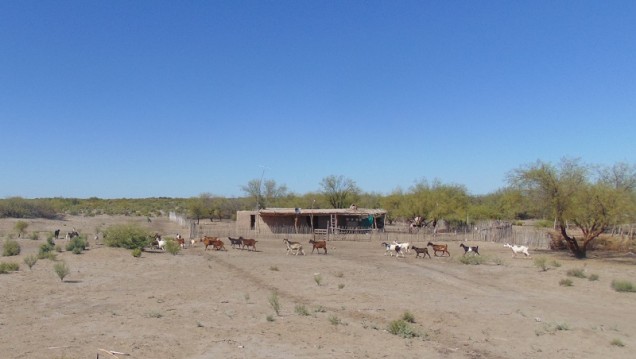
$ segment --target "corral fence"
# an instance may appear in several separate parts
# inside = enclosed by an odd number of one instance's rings
[[[203,236],[234,237],[280,240],[286,238],[298,241],[308,241],[312,239],[326,239],[332,241],[363,241],[390,242],[394,241],[416,243],[459,241],[506,243],[524,245],[534,249],[548,249],[550,241],[547,229],[525,226],[513,226],[510,222],[492,221],[479,222],[473,226],[466,226],[456,230],[434,230],[423,228],[415,233],[410,233],[407,225],[389,225],[381,230],[342,228],[332,232],[325,229],[317,229],[313,231],[308,227],[282,226],[268,229],[274,233],[262,233],[247,226],[237,226],[235,221],[218,221],[214,222],[202,221],[198,224],[194,221],[190,221],[190,238],[199,238]]]

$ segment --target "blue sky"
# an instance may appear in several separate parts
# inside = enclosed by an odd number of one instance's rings
[[[244,195],[240,187],[263,175],[299,194],[320,190],[320,181],[331,174],[352,178],[363,191],[387,194],[398,188],[406,190],[422,179],[464,185],[471,194],[487,194],[506,186],[506,173],[536,160],[556,163],[562,158],[580,158],[584,163],[611,165],[618,162],[634,163],[636,151],[636,1],[259,1],[52,1],[0,0],[0,196],[106,198],[189,197],[205,193],[231,197]]]

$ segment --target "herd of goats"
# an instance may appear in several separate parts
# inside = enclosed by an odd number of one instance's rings
[[[428,247],[431,247],[435,257],[436,256],[450,255],[447,244],[436,244],[428,242],[426,247],[418,247],[406,242],[400,242],[394,241],[390,243],[384,242],[381,243],[385,250],[385,255],[400,257],[404,258],[406,254],[411,253],[411,250],[415,252],[417,258],[421,256],[422,258],[431,257]],[[256,251],[256,246],[257,240],[244,238],[242,236],[237,238],[227,237],[230,242],[231,247],[237,249],[245,249]],[[203,244],[206,250],[210,247],[215,250],[227,250],[223,241],[218,237],[208,236],[204,236],[197,241]],[[287,255],[292,254],[296,255],[300,254],[305,255],[302,243],[289,240],[285,238],[283,241],[287,249]],[[318,254],[322,248],[324,254],[327,254],[327,240],[308,240],[312,247],[312,255],[315,250]],[[507,243],[504,246],[511,249],[514,257],[520,253],[527,257],[530,257],[528,246],[518,245],[511,245]],[[165,250],[166,241],[158,234],[155,234],[151,243],[152,248],[161,250]],[[468,246],[461,242],[459,246],[464,250],[464,255],[480,255],[479,250],[479,246]],[[185,248],[185,239],[178,233],[175,239],[181,248]],[[195,246],[197,242],[195,239],[190,239],[190,245]]]

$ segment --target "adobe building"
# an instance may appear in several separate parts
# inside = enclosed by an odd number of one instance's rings
[[[289,208],[269,208],[256,211],[237,211],[236,228],[253,230],[255,234],[269,234],[284,233],[289,234],[330,233],[334,234],[345,233],[367,233],[373,231],[383,231],[387,211],[382,209],[374,209],[358,208],[352,205],[349,209],[311,209]]]

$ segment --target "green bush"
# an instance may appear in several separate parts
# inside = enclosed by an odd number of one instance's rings
[[[47,241],[47,243],[43,243],[39,248],[38,257],[40,259],[52,259],[51,255],[55,256],[55,253],[53,253],[55,246],[50,243],[52,242]]]
[[[142,257],[141,256],[142,252],[140,248],[136,248],[132,250],[132,256],[136,258]]]
[[[535,257],[534,260],[534,265],[539,268],[543,271],[547,271],[548,270],[547,263],[547,258],[545,257]]]
[[[27,255],[23,260],[24,262],[29,268],[30,269],[35,265],[38,259],[37,256],[33,255]]]
[[[464,264],[471,265],[479,265],[484,263],[488,260],[484,257],[480,255],[465,255],[467,256],[463,256],[459,257],[459,261]]]
[[[5,274],[13,271],[17,271],[19,270],[19,266],[17,263],[5,262],[0,262],[0,274]]]
[[[411,312],[407,311],[406,310],[403,314],[401,319],[409,323],[415,323],[415,319],[413,314]]]
[[[393,321],[389,324],[388,330],[389,333],[399,336],[403,338],[409,338],[418,337],[419,335],[409,323],[402,319],[397,320]]]
[[[55,263],[54,268],[55,273],[57,274],[59,278],[60,278],[62,282],[66,276],[70,273],[70,269],[67,264],[63,261]]]
[[[578,278],[585,278],[587,277],[583,269],[571,269],[567,271],[567,275],[570,276],[572,276]]]
[[[142,249],[148,245],[151,241],[150,234],[147,230],[135,224],[126,224],[122,225],[114,225],[105,229],[103,242],[106,246],[113,247],[119,247],[129,249],[133,249],[137,248]]]
[[[167,252],[173,255],[175,255],[179,253],[181,249],[181,248],[178,242],[172,239],[168,239],[167,241],[166,239],[165,249]]]
[[[573,284],[572,280],[568,279],[563,279],[559,281],[559,285],[564,286],[568,286],[568,287],[573,285]]]
[[[17,233],[20,235],[26,232],[26,228],[30,225],[26,222],[21,220],[16,222],[14,227]]]
[[[87,242],[86,239],[81,236],[80,236],[72,238],[68,243],[67,242],[66,249],[67,251],[71,251],[76,254],[78,254],[85,250],[87,246]]]
[[[595,274],[591,274],[588,278],[589,281],[595,281],[599,280],[599,275]]]
[[[614,280],[611,282],[611,286],[615,291],[620,292],[636,292],[636,286],[634,286],[632,282],[624,280]]]
[[[12,239],[6,239],[4,243],[3,250],[3,256],[15,256],[20,254],[21,250],[21,248],[18,242]]]

